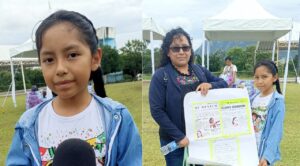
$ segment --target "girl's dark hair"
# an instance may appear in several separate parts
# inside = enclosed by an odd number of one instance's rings
[[[225,59],[225,61],[230,60],[228,61],[232,61],[232,58],[229,56],[228,55]]]
[[[277,76],[275,75],[278,74],[278,69],[276,65],[273,61],[269,60],[263,60],[259,62],[255,65],[254,70],[254,74],[256,70],[256,69],[261,66],[265,66],[273,76]],[[272,84],[275,84],[276,85],[276,89],[278,93],[282,94],[280,87],[279,78],[279,76],[276,81]]]
[[[96,31],[91,21],[85,16],[77,12],[72,11],[60,10],[55,12],[48,17],[44,20],[41,23],[36,31],[35,35],[36,37],[36,45],[39,61],[40,63],[40,51],[42,47],[42,39],[45,32],[51,27],[56,24],[64,22],[68,22],[75,26],[80,33],[82,39],[86,42],[90,49],[91,53],[91,55],[93,55],[97,52],[98,46],[98,38],[96,34]],[[94,81],[94,88],[97,95],[101,97],[106,97],[106,94],[105,90],[104,85],[101,68],[99,67],[96,71],[92,71],[89,79]]]
[[[182,36],[185,36],[187,39],[191,48],[191,54],[190,59],[188,63],[191,64],[193,63],[194,56],[194,52],[192,48],[191,38],[190,37],[188,33],[183,30],[183,29],[179,27],[180,28],[173,29],[167,33],[165,37],[161,46],[161,54],[162,58],[160,63],[160,67],[162,67],[172,62],[168,56],[169,50],[174,38]]]

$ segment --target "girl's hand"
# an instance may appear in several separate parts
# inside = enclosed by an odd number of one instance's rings
[[[208,91],[208,90],[212,88],[212,85],[209,83],[203,83],[199,85],[196,89],[196,91],[201,91],[201,94],[205,96],[207,95]]]
[[[261,159],[258,166],[268,166],[267,161],[266,159]]]
[[[187,137],[184,137],[183,139],[178,142],[179,147],[185,147],[189,145],[189,141]]]

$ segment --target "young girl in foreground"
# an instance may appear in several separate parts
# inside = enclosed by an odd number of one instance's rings
[[[129,166],[142,165],[142,156],[141,141],[137,129],[129,112],[124,106],[106,97],[100,64],[102,54],[101,49],[97,48],[98,44],[95,28],[90,20],[77,12],[60,10],[54,13],[44,20],[36,31],[36,46],[41,67],[44,78],[47,85],[57,96],[51,100],[46,101],[39,105],[25,112],[17,123],[13,140],[7,159],[7,165],[50,165],[55,155],[55,150],[59,144],[65,140],[72,138],[79,138],[89,143],[93,148],[95,152],[97,165],[108,165],[106,166],[122,165]],[[94,80],[95,90],[97,95],[91,95],[88,91],[87,87],[90,79]]]
[[[259,118],[253,119],[255,130],[256,139],[258,148],[259,162],[259,166],[263,166],[272,165],[278,160],[280,160],[280,142],[282,137],[283,127],[283,123],[285,111],[285,106],[284,99],[281,93],[278,75],[278,69],[274,62],[268,60],[264,60],[258,63],[257,63],[254,69],[254,85],[258,88],[260,92],[251,100],[252,114],[256,114]],[[274,84],[276,86],[276,90],[272,89]]]

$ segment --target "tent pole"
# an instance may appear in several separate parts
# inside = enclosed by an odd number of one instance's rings
[[[288,72],[289,58],[290,52],[291,38],[292,34],[290,30],[289,35],[289,39],[288,48],[286,60],[285,69],[284,77],[283,88],[283,96],[285,96],[286,91],[286,87],[288,74]]]
[[[205,48],[205,34],[204,33],[206,32],[203,32],[203,36],[202,49],[202,59],[201,57],[202,63],[202,67],[205,67],[204,60],[205,56],[204,58]]]
[[[210,52],[209,48],[210,44],[208,40],[207,43],[207,51],[206,49],[207,53],[207,68],[209,71],[209,55],[210,54],[209,50]]]
[[[278,61],[279,58],[279,43],[278,45],[279,41],[276,42],[277,46],[277,50],[276,48],[277,52],[276,50],[277,54],[276,58],[277,56],[276,61],[276,65],[278,68],[279,64],[279,61],[278,63],[279,60]]]
[[[154,56],[153,41],[153,33],[154,32],[150,31],[150,49],[151,55],[152,69],[152,74],[153,76],[155,71]]]
[[[14,106],[15,107],[17,107],[16,102],[15,86],[15,79],[14,75],[13,62],[11,56],[10,59],[11,70],[12,84],[11,82],[12,89],[11,94]]]
[[[259,47],[260,41],[258,41],[256,47],[254,55],[254,61],[253,59],[254,65],[255,67],[256,64],[256,59],[257,51]]]
[[[21,66],[21,70],[23,83],[24,92],[26,95],[26,85],[24,72],[23,65],[22,61],[20,61]]]
[[[300,46],[299,48],[300,42],[299,44],[300,40],[300,35],[299,33],[299,37],[298,48],[298,61],[297,70],[300,74]],[[299,78],[300,80],[300,78],[297,77],[297,78],[300,82]]]
[[[272,60],[274,63],[275,50],[276,45],[276,41],[275,39],[273,43],[272,56]]]
[[[4,100],[3,100],[1,108],[2,107],[3,108],[8,96],[9,96],[9,92],[11,88],[12,84],[13,83],[11,83],[8,90],[6,95],[5,96]]]

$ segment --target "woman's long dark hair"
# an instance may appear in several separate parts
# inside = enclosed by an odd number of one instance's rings
[[[168,55],[170,47],[170,46],[172,43],[174,38],[182,36],[185,36],[187,39],[191,48],[191,54],[190,59],[188,63],[191,64],[193,63],[194,56],[194,52],[192,48],[191,38],[190,37],[188,33],[183,30],[183,29],[179,27],[180,28],[173,29],[167,33],[165,37],[161,46],[161,54],[162,58],[160,63],[160,67],[162,67],[170,63],[171,63],[171,61]]]
[[[92,23],[88,18],[81,14],[73,11],[60,10],[52,14],[44,20],[42,22],[39,26],[35,34],[36,38],[36,45],[39,61],[40,63],[40,52],[43,42],[42,44],[42,39],[45,32],[52,26],[59,23],[64,22],[68,22],[74,25],[80,33],[83,40],[89,45],[92,56],[93,55],[97,52],[98,46],[98,39],[96,33],[96,31]],[[96,71],[92,71],[90,76],[90,80],[93,80],[94,84],[94,88],[97,95],[101,97],[106,97],[106,93],[105,91],[103,77],[101,68],[99,67]]]
[[[259,62],[255,65],[254,70],[254,74],[256,70],[256,69],[261,66],[265,66],[273,76],[276,76],[278,73],[278,69],[276,65],[273,61],[269,60],[263,60]],[[275,84],[277,92],[281,94],[282,94],[279,81],[279,76],[276,81],[272,84]]]

